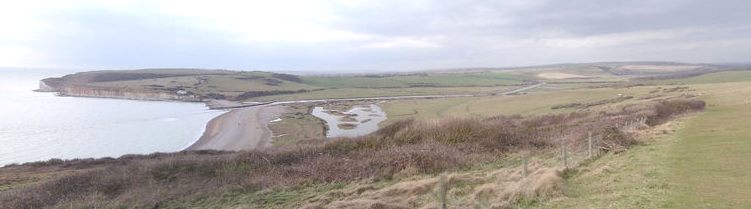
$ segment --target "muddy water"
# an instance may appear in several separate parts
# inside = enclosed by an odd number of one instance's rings
[[[326,136],[330,138],[335,137],[352,137],[366,135],[379,129],[378,124],[387,119],[386,114],[380,107],[374,104],[367,106],[356,106],[349,110],[340,114],[332,114],[327,110],[322,107],[318,106],[313,109],[312,114],[313,115],[325,121],[328,129]],[[349,129],[339,127],[340,124],[350,124],[357,125],[353,128]],[[350,115],[357,121],[341,121],[346,115]]]

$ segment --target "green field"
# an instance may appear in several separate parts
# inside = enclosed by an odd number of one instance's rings
[[[284,94],[260,97],[249,99],[255,101],[280,101],[295,100],[318,99],[329,99],[352,98],[400,96],[440,95],[454,95],[477,94],[488,94],[507,91],[519,87],[515,86],[494,86],[492,87],[422,87],[400,88],[337,88],[313,91],[304,93]]]
[[[551,109],[557,105],[579,102],[584,103],[614,98],[620,94],[634,97],[634,99],[627,100],[622,103],[639,102],[640,97],[651,95],[664,97],[680,95],[676,92],[668,93],[649,93],[661,86],[642,86],[629,88],[582,88],[559,90],[542,90],[536,89],[524,95],[481,97],[455,98],[391,101],[382,105],[389,116],[389,121],[414,117],[420,119],[435,119],[448,116],[453,117],[474,116],[510,115],[517,114],[524,115],[558,113],[576,111],[575,109]]]
[[[484,72],[480,73],[443,73],[445,74],[426,73],[418,75],[400,75],[379,77],[359,76],[314,76],[303,78],[304,83],[315,86],[331,88],[390,88],[422,86],[454,87],[461,86],[485,86],[508,85],[517,85],[530,78],[529,77],[493,72]]]
[[[658,80],[646,82],[646,83],[657,84],[708,84],[715,83],[736,82],[740,82],[747,81],[751,80],[751,70],[744,70],[742,71],[731,71],[712,73],[700,76],[687,78],[678,79]]]

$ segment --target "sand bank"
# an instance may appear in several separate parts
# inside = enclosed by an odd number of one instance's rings
[[[268,128],[268,123],[272,120],[279,117],[286,109],[282,106],[261,105],[232,110],[213,119],[208,123],[204,132],[200,139],[186,149],[189,150],[234,150],[232,151],[243,150],[264,149],[271,146],[272,131]]]

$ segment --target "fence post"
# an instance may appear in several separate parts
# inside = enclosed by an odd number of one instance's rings
[[[525,154],[523,157],[523,176],[528,176],[528,154]]]
[[[568,162],[567,157],[568,153],[567,152],[565,139],[562,138],[561,142],[562,150],[562,156],[563,160],[564,168],[568,168]]]
[[[438,195],[439,208],[442,209],[446,209],[447,207],[447,203],[446,199],[447,193],[448,188],[447,181],[445,174],[441,174],[438,184],[438,191],[437,197]]]
[[[588,133],[588,158],[591,158],[592,156],[593,143],[592,138],[592,133],[590,130]]]

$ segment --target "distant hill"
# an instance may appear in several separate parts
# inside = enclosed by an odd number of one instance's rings
[[[63,95],[140,99],[200,101],[217,99],[242,101],[251,100],[334,98],[343,98],[377,96],[394,96],[461,93],[486,93],[493,90],[459,89],[463,87],[492,87],[522,85],[548,80],[553,81],[580,82],[620,82],[632,79],[658,79],[687,77],[731,69],[733,67],[721,65],[666,62],[600,62],[596,63],[583,63],[561,64],[506,68],[466,68],[417,71],[419,72],[324,75],[300,75],[255,71],[240,71],[201,69],[150,69],[128,70],[94,71],[77,73],[56,78],[48,78],[41,81],[39,90],[59,92]]]

